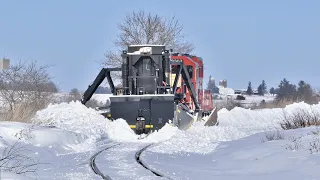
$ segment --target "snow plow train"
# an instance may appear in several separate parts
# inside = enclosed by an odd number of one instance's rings
[[[206,90],[202,88],[203,78],[203,62],[200,57],[170,52],[164,45],[130,45],[127,50],[122,51],[122,66],[117,68],[103,68],[92,83],[85,92],[81,100],[82,104],[86,104],[103,81],[106,77],[113,95],[110,98],[110,109],[109,113],[103,115],[112,121],[120,118],[124,119],[137,134],[147,134],[155,130],[160,130],[167,122],[182,130],[186,130],[196,121],[205,121],[205,126],[213,126],[218,125],[216,108],[214,106],[210,90]],[[115,87],[111,73],[113,71],[120,71],[122,75],[122,83],[121,87]]]

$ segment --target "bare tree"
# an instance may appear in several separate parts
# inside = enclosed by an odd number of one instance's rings
[[[53,93],[57,91],[57,88],[51,80],[51,78],[47,70],[50,66],[37,66],[36,60],[29,64],[20,62],[12,66],[8,69],[4,70],[0,72],[0,97],[2,101],[3,108],[1,109],[6,111],[5,112],[1,112],[6,120],[27,121],[36,111],[45,107],[50,103],[53,97]]]
[[[73,90],[72,88],[69,94],[70,96],[70,101],[80,101],[82,96],[82,95],[78,89],[77,88],[73,88]]]
[[[104,66],[113,67],[120,67],[121,62],[121,58],[120,54],[128,45],[137,44],[158,44],[165,45],[169,48],[173,48],[175,52],[184,53],[191,53],[194,49],[194,45],[191,43],[184,40],[185,36],[182,32],[184,28],[174,16],[169,19],[161,17],[156,14],[147,13],[141,10],[140,11],[131,13],[126,15],[124,21],[117,26],[120,32],[113,44],[119,49],[115,52],[110,50],[105,54],[106,58],[101,64]],[[115,73],[115,76],[120,75]]]
[[[78,88],[73,88],[68,94],[63,97],[62,98],[58,103],[64,102],[69,103],[73,101],[81,101],[81,99],[83,95],[84,94],[77,89]],[[88,107],[95,108],[101,106],[103,106],[103,103],[99,102],[96,100],[92,98],[90,100],[86,102],[85,106]]]
[[[37,176],[37,173],[38,165],[40,165],[39,161],[35,159],[36,158],[29,155],[27,154],[32,154],[25,148],[27,147],[20,145],[17,141],[16,143],[12,145],[5,148],[2,154],[2,157],[0,154],[0,170],[14,173],[19,174],[27,175],[31,174],[33,176]]]

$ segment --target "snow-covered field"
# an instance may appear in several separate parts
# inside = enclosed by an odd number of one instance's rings
[[[238,103],[243,107],[249,108],[255,106],[260,105],[260,104],[263,100],[266,102],[273,102],[276,96],[268,94],[264,95],[265,96],[253,95],[243,95],[244,98],[245,96],[245,100],[236,100],[236,97],[240,94],[229,94],[227,95],[219,95],[219,97],[223,99],[219,99],[215,100],[214,101],[217,106],[221,106],[223,107],[230,101]]]
[[[96,163],[100,171],[114,179],[164,179],[155,175],[136,162],[135,157],[136,152],[147,145],[152,144],[141,156],[141,160],[151,168],[173,179],[255,179],[320,179],[320,175],[316,172],[320,167],[320,130],[316,127],[283,131],[279,124],[283,119],[283,109],[272,109],[252,110],[240,108],[236,108],[230,111],[223,109],[218,112],[220,125],[215,127],[204,127],[202,122],[195,123],[188,131],[181,131],[169,124],[159,131],[141,140],[133,132],[125,121],[121,119],[111,122],[105,119],[94,110],[87,108],[78,102],[51,105],[46,109],[38,112],[33,120],[34,124],[28,124],[0,121],[0,152],[17,142],[23,146],[22,156],[15,157],[30,157],[23,165],[31,164],[34,160],[38,160],[36,178],[41,179],[102,179],[92,171],[89,165],[90,157],[97,152],[115,143],[119,143],[119,145],[104,151],[96,157]],[[18,175],[14,174],[20,169],[14,168],[10,171],[1,169],[0,179],[31,179],[36,176],[32,173]],[[290,114],[301,108],[306,110],[311,107],[303,103],[288,105],[284,111]],[[270,141],[266,140],[266,134],[276,132],[280,138]],[[320,104],[313,106],[314,110],[320,112]],[[0,159],[6,155],[6,153],[0,153]]]

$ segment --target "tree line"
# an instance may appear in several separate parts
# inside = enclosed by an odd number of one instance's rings
[[[276,95],[275,101],[278,102],[284,102],[282,101],[289,102],[299,102],[303,101],[310,104],[318,103],[319,101],[319,92],[318,92],[314,89],[313,89],[311,85],[303,80],[300,80],[297,85],[292,83],[285,78],[284,79],[280,81],[280,82],[277,88],[272,87],[270,88],[269,93],[273,95]],[[261,84],[259,85],[257,90],[258,90],[257,94],[262,96],[268,92],[266,84],[264,80],[263,80]],[[246,93],[251,96],[253,93],[251,82],[249,82],[248,85]]]
[[[267,87],[265,80],[262,80],[262,83],[258,86],[257,91],[257,95],[263,96],[263,94],[264,96],[267,92],[268,94]],[[249,80],[248,86],[246,92],[246,94],[251,95],[255,94],[254,93],[251,82]]]
[[[76,88],[71,89],[69,93],[61,93],[61,90],[53,80],[48,71],[51,66],[45,65],[39,65],[36,60],[28,63],[20,61],[19,62],[12,64],[9,69],[0,70],[0,120],[17,121],[27,122],[34,116],[37,111],[47,107],[51,103],[58,103],[76,101],[80,101],[84,93]],[[111,88],[99,86],[95,93],[100,94],[107,93],[111,93]],[[86,105],[88,107],[95,107],[100,104],[92,98]]]
[[[2,119],[10,121],[11,120],[24,121],[28,119],[34,115],[36,111],[45,107],[51,102],[53,98],[53,94],[59,91],[58,87],[52,80],[52,78],[48,72],[48,68],[51,66],[43,65],[38,65],[36,61],[28,63],[20,61],[18,63],[11,65],[9,69],[5,69],[0,71],[0,102],[1,108],[0,115]]]

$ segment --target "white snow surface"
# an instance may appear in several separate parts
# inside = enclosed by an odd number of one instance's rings
[[[265,133],[259,133],[234,141],[222,142],[216,149],[214,153],[207,155],[195,153],[166,155],[167,154],[158,153],[148,150],[143,154],[142,158],[143,162],[147,163],[149,167],[165,174],[173,179],[182,180],[210,179],[225,180],[251,180],[260,179],[264,180],[275,179],[284,179],[297,180],[306,179],[311,180],[320,179],[320,174],[317,172],[320,167],[320,140],[319,129],[313,128],[306,128],[291,131],[281,132],[281,135],[285,138],[269,141],[265,141]],[[313,148],[312,144],[317,144],[317,148]]]
[[[109,139],[117,141],[126,141],[135,140],[136,136],[133,132],[128,125],[125,120],[121,119],[112,122],[108,120],[101,115],[95,110],[91,108],[87,108],[78,101],[74,102],[49,105],[45,110],[39,111],[33,119],[34,124],[44,126],[53,126],[64,130],[69,131],[80,134],[87,137],[87,143],[95,143],[102,139]]]
[[[109,99],[110,101],[110,96],[113,96],[113,94],[93,94],[91,98],[92,99],[96,100],[100,103],[102,104],[106,104]]]
[[[219,126],[205,127],[203,122],[197,122],[186,131],[182,131],[168,124],[158,131],[141,140],[134,133],[123,119],[109,121],[93,109],[87,108],[79,102],[69,102],[71,103],[52,104],[47,108],[37,113],[33,120],[34,124],[29,124],[10,122],[0,122],[0,152],[17,141],[23,144],[30,150],[32,155],[40,159],[42,163],[51,162],[41,166],[38,179],[84,179],[100,179],[88,167],[90,156],[112,143],[120,143],[121,145],[103,153],[97,157],[97,163],[101,171],[110,175],[115,179],[160,179],[134,161],[135,152],[148,144],[154,144],[142,154],[143,161],[148,163],[151,167],[175,179],[254,179],[258,177],[262,179],[320,179],[316,173],[320,163],[319,155],[316,146],[311,153],[312,145],[319,143],[319,153],[320,149],[320,130],[313,127],[287,131],[281,130],[280,123],[283,119],[283,113],[292,113],[300,109],[320,111],[320,104],[310,106],[304,103],[296,103],[283,108],[255,110],[236,108],[230,111],[223,109],[218,112]],[[285,139],[263,142],[262,139],[265,135],[265,131],[279,131],[285,135]],[[10,176],[13,172],[6,172],[6,177]],[[299,169],[299,164],[303,163],[304,167]]]

